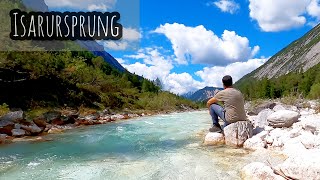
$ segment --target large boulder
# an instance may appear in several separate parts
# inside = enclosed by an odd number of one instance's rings
[[[225,141],[227,145],[242,147],[244,143],[247,139],[251,138],[253,134],[253,128],[252,124],[248,121],[239,121],[234,123],[233,123],[224,128]]]
[[[17,137],[25,136],[26,135],[26,131],[22,129],[12,129],[11,133],[12,131],[12,136]]]
[[[286,176],[291,178],[294,179],[301,179],[316,180],[320,179],[320,164],[319,166],[320,158],[320,150],[316,149],[318,150],[308,150],[305,152],[303,152],[296,156],[290,156],[290,157],[286,159],[284,163],[277,166],[276,168],[283,172]]]
[[[14,122],[6,120],[0,120],[0,128],[3,127],[10,125],[14,125]]]
[[[260,137],[254,136],[253,137],[246,140],[243,145],[244,148],[252,150],[264,149],[266,146],[266,142],[261,139]]]
[[[21,124],[21,129],[23,129],[29,132],[33,135],[36,135],[42,132],[43,129],[39,128],[35,123],[31,122],[25,122]]]
[[[24,119],[24,113],[21,109],[20,111],[13,111],[6,114],[0,117],[0,121],[7,121],[16,122],[20,120]]]
[[[220,145],[225,143],[223,134],[221,133],[213,133],[212,132],[208,133],[205,137],[204,141],[204,145]]]
[[[267,117],[267,121],[270,127],[271,126],[277,128],[287,127],[291,127],[293,123],[298,122],[299,117],[300,117],[299,113],[295,112],[296,111],[284,110],[280,110],[278,111],[273,113]]]
[[[301,119],[301,124],[303,129],[307,131],[309,131],[313,133],[318,132],[320,132],[320,116],[318,115],[311,115],[307,116],[302,116]]]
[[[256,130],[256,133],[258,133],[264,130],[265,126],[269,125],[268,124],[267,119],[267,117],[270,115],[274,113],[274,111],[270,109],[265,109],[260,112],[259,113],[256,117],[254,121],[254,126]]]
[[[273,170],[268,166],[263,163],[259,162],[253,162],[243,167],[242,171],[241,172],[242,179],[255,180],[266,180],[264,179],[273,180],[284,180],[284,178],[280,176],[275,174]]]

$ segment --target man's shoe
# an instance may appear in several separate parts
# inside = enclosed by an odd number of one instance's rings
[[[211,132],[221,133],[222,131],[222,129],[214,125],[215,126],[213,126],[210,128],[209,129],[210,133]]]

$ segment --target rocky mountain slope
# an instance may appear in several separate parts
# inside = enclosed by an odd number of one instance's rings
[[[183,96],[193,101],[199,101],[197,102],[205,101],[214,96],[214,91],[217,90],[222,90],[222,88],[212,87],[206,87],[204,88],[199,90],[195,92],[191,92],[184,95]]]
[[[272,57],[263,65],[251,73],[243,77],[239,82],[246,80],[250,78],[261,79],[266,78],[270,79],[276,77],[288,74],[290,72],[305,72],[312,67],[320,63],[320,24],[319,24],[299,39],[293,42],[288,46],[276,54]]]

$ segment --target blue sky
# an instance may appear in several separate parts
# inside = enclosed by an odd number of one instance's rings
[[[236,80],[262,65],[267,59],[292,42],[303,35],[319,22],[320,16],[319,0],[198,0],[164,0],[160,1],[140,0],[140,27],[127,26],[124,32],[124,39],[119,42],[108,42],[104,43],[106,50],[118,60],[128,70],[152,80],[159,77],[166,90],[176,93],[181,94],[208,86],[221,86],[221,78],[228,73]],[[45,0],[51,10],[68,8],[94,10],[109,10],[120,0],[92,0],[88,1],[80,0]],[[139,43],[139,47],[132,49],[130,45]]]

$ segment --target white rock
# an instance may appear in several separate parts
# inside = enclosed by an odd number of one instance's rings
[[[253,116],[255,115],[251,116],[248,116],[248,119],[253,125],[255,121],[257,117],[258,116]]]
[[[311,115],[307,116],[304,116],[300,118],[301,124],[303,129],[309,131],[311,131],[313,133],[320,130],[320,115]]]
[[[279,138],[277,138],[273,140],[272,147],[275,148],[282,148],[284,145],[283,141]]]
[[[259,138],[261,137],[254,136],[251,138],[247,139],[243,145],[244,148],[252,150],[263,149],[266,147],[266,142],[261,140],[263,139]]]
[[[286,159],[284,163],[277,166],[277,169],[280,169],[285,175],[294,179],[301,179],[316,180],[320,179],[320,150],[308,150],[305,152],[301,152],[300,155],[296,156],[291,156],[287,159]]]
[[[290,138],[289,133],[289,132],[283,129],[275,128],[277,129],[271,130],[269,134],[265,139],[268,144],[272,144],[272,147],[275,148],[281,148],[284,144],[284,142],[288,140]]]
[[[275,138],[278,138],[284,135],[287,131],[286,131],[282,129],[276,128],[277,129],[272,129],[274,130],[270,131],[269,135]]]
[[[39,128],[36,124],[32,122],[32,123],[29,124],[31,125],[21,125],[21,129],[23,129],[30,132],[30,133],[34,134],[38,134],[42,131],[41,128]]]
[[[298,113],[294,111],[284,110],[280,110],[268,116],[267,120],[270,126],[275,127],[288,127],[292,126],[293,123],[297,122],[299,117],[299,113]]]
[[[277,104],[273,109],[274,111],[285,110],[286,110],[286,108],[280,104]]]
[[[289,136],[290,138],[294,138],[300,136],[301,134],[302,128],[293,128],[293,129],[289,131]]]
[[[270,132],[270,131],[274,130],[274,128],[270,126],[265,126],[264,130],[265,128],[265,130]]]
[[[15,122],[16,120],[20,120],[24,119],[24,113],[21,109],[20,111],[15,111],[9,112],[6,114],[0,117],[0,121],[8,121]]]
[[[309,101],[310,107],[313,109],[317,108],[319,106],[319,102],[317,101],[312,100],[314,101]]]
[[[271,168],[263,163],[259,162],[253,162],[243,167],[242,171],[241,172],[242,179],[255,180],[267,180],[265,179],[272,180],[284,180],[284,178],[280,176],[275,174]]]
[[[307,108],[303,108],[305,109],[300,110],[300,114],[302,115],[306,115],[304,116],[315,114],[315,110],[313,109]]]
[[[306,153],[307,150],[304,145],[300,142],[300,138],[298,136],[297,138],[293,138],[284,143],[283,149],[282,152],[283,154],[289,157],[292,156],[299,156],[301,154]]]
[[[275,139],[271,136],[266,136],[265,140],[267,144],[272,144],[274,140]]]
[[[205,136],[204,145],[217,145],[224,144],[225,140],[224,142],[224,137],[222,133],[213,133],[211,132],[209,133]]]
[[[268,125],[267,118],[270,115],[275,112],[276,111],[274,111],[270,109],[264,109],[266,110],[262,110],[261,113],[260,111],[256,118],[254,122],[254,127],[259,127],[263,128]]]
[[[253,128],[252,124],[248,121],[239,121],[234,123],[233,123],[224,128],[225,140],[226,144],[229,145],[233,146],[242,147],[244,142],[249,138],[251,138],[253,134]]]
[[[261,138],[259,139],[264,140],[267,136],[269,133],[268,131],[263,131],[259,133],[254,136]]]
[[[20,137],[25,135],[26,133],[26,131],[22,129],[12,129],[11,132],[12,132],[12,136],[16,137]]]
[[[313,135],[311,132],[304,132],[300,135],[302,136],[299,136],[300,142],[304,145],[306,149],[311,149],[316,148],[320,146],[320,136]]]

